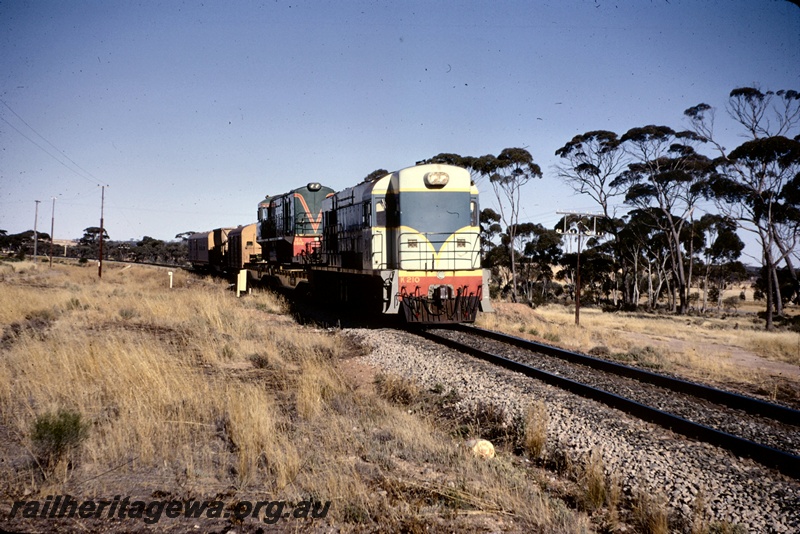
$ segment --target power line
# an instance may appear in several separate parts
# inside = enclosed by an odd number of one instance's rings
[[[81,178],[96,185],[99,181],[94,175],[84,169],[30,125],[3,100],[1,98],[0,101],[7,108],[24,124],[34,133],[58,153],[74,165],[80,172],[69,166],[38,143],[26,135],[1,115],[0,119],[22,136],[63,166]]]

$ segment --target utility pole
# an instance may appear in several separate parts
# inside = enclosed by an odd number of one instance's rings
[[[104,223],[104,191],[105,185],[101,185],[101,212],[100,225],[99,248],[98,278],[102,278],[103,245]]]
[[[564,226],[563,230],[555,230],[559,233],[577,237],[577,255],[575,285],[575,323],[578,327],[580,323],[580,300],[581,292],[580,269],[580,255],[582,243],[582,237],[599,236],[605,235],[602,232],[598,234],[596,230],[596,221],[598,217],[604,217],[600,214],[572,212],[573,211],[557,211],[557,214],[564,215]],[[592,218],[592,230],[581,223],[581,219],[585,217]],[[570,214],[579,218],[567,230],[567,218]]]
[[[41,200],[35,200],[36,207],[35,208],[35,213],[34,236],[34,266],[37,262],[37,257],[38,235],[38,207]]]
[[[56,197],[52,197],[51,225],[50,239],[49,254],[49,268],[52,269],[53,251],[54,226],[54,209],[55,205]]]

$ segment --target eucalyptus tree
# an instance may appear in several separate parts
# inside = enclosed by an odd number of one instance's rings
[[[612,203],[613,198],[624,194],[625,190],[620,184],[614,184],[614,179],[627,167],[629,159],[617,134],[609,131],[597,130],[578,135],[554,153],[565,161],[556,165],[557,175],[578,193],[587,195],[597,203],[606,218],[610,218],[614,215]]]
[[[501,220],[500,215],[490,208],[484,208],[480,213],[480,237],[482,266],[490,271],[492,282],[492,287],[503,287],[505,284],[501,275],[501,270],[508,265],[507,254],[507,247],[496,242],[501,237],[502,231]]]
[[[482,256],[486,256],[489,251],[496,246],[494,241],[502,232],[502,226],[499,224],[501,220],[500,215],[490,208],[484,208],[480,213],[480,228],[481,248]]]
[[[641,292],[640,283],[640,278],[646,281],[647,287],[647,300],[649,309],[654,309],[664,286],[670,287],[669,271],[670,251],[669,241],[666,234],[662,229],[666,225],[658,220],[664,215],[656,208],[649,207],[642,209],[633,209],[624,218],[626,224],[620,229],[620,239],[623,244],[625,253],[634,266],[633,272],[634,278],[632,303],[636,307]]]
[[[647,213],[658,214],[652,220],[664,233],[668,243],[673,280],[670,287],[673,292],[677,292],[677,299],[673,298],[673,309],[684,315],[688,310],[688,285],[691,269],[691,253],[688,265],[684,262],[686,255],[682,242],[684,228],[690,224],[694,210],[715,170],[712,160],[695,152],[693,144],[704,141],[702,137],[691,131],[677,132],[666,126],[650,125],[631,129],[620,138],[633,161],[623,173],[611,182],[614,187],[627,187],[625,202]]]
[[[198,233],[195,231],[184,231],[186,232],[182,232],[175,235],[175,239],[177,239],[184,242],[188,241],[188,238],[195,233]]]
[[[755,234],[761,248],[763,265],[767,279],[767,298],[766,329],[773,327],[773,312],[782,314],[782,305],[777,270],[780,263],[785,263],[793,282],[797,286],[797,274],[792,259],[797,253],[800,224],[800,203],[795,196],[800,165],[800,135],[795,134],[800,128],[800,93],[794,90],[766,91],[753,87],[744,87],[731,90],[726,108],[729,116],[742,127],[747,140],[729,152],[714,135],[715,108],[703,103],[688,109],[684,113],[691,123],[694,132],[706,138],[716,149],[719,156],[716,160],[721,175],[711,183],[708,191],[722,211],[738,223],[739,227]]]
[[[763,266],[767,271],[767,284],[772,290],[767,292],[767,301],[779,316],[783,312],[777,273],[778,265],[784,261],[796,284],[797,277],[792,260],[792,255],[796,250],[798,242],[797,230],[800,223],[796,207],[786,202],[787,195],[786,186],[792,184],[791,179],[800,174],[800,142],[780,136],[747,141],[733,150],[720,165],[726,174],[713,184],[714,196],[724,202],[728,211],[733,217],[751,224],[757,234],[762,248]],[[767,311],[768,327],[771,327],[771,312]]]
[[[100,227],[88,227],[84,229],[84,235],[78,240],[78,244],[74,249],[75,252],[80,258],[87,259],[92,256],[97,254],[99,243],[101,242],[101,238],[107,241],[111,240],[105,228],[101,229]]]
[[[740,257],[745,245],[736,232],[736,222],[729,218],[718,214],[706,214],[696,224],[696,235],[700,236],[701,244],[700,249],[704,257],[703,287],[704,291],[701,311],[706,311],[710,284],[713,279],[718,289],[718,297],[717,308],[721,304],[722,291],[726,282],[726,278],[730,271],[728,267]]]
[[[549,229],[538,223],[521,223],[518,229],[521,244],[523,279],[527,299],[531,303],[546,301],[550,283],[554,276],[551,266],[557,263],[562,254],[561,244],[562,236],[554,230]],[[533,290],[538,283],[541,287],[540,295],[534,295]]]
[[[615,262],[621,268],[623,285],[628,278],[629,264],[623,260],[623,244],[620,240],[618,231],[621,225],[614,222],[616,214],[613,198],[625,195],[626,186],[613,180],[626,169],[630,160],[617,133],[604,130],[596,130],[577,135],[554,153],[563,160],[556,168],[558,176],[578,193],[589,196],[598,206],[609,224],[605,224],[605,231],[613,236],[614,244],[612,251]],[[623,301],[629,305],[630,291],[623,291]],[[617,276],[614,276],[615,286],[619,283]],[[613,298],[616,305],[616,290]]]
[[[488,177],[498,203],[498,207],[502,222],[505,224],[508,238],[511,270],[511,289],[512,301],[516,302],[517,298],[516,281],[516,256],[515,247],[520,215],[521,197],[521,189],[533,179],[542,177],[542,172],[538,164],[533,161],[533,156],[524,148],[506,148],[495,158],[487,156],[478,159],[476,165],[481,175]]]

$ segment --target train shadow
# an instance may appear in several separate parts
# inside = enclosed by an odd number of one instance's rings
[[[324,302],[306,295],[301,295],[291,291],[285,292],[281,291],[289,305],[289,312],[299,324],[308,325],[313,325],[324,328],[361,328],[374,329],[387,328],[404,329],[408,326],[403,321],[401,316],[397,315],[369,314],[357,308],[343,306],[339,304]]]

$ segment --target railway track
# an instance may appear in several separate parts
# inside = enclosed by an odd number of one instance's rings
[[[421,330],[416,333],[435,342],[603,403],[691,438],[712,444],[770,467],[796,479],[800,479],[800,413],[792,409],[737,394],[580,354],[491,331],[470,327],[460,326],[455,328]]]

